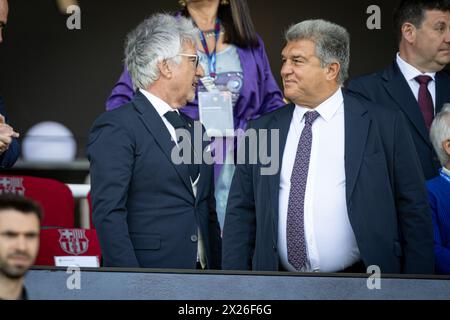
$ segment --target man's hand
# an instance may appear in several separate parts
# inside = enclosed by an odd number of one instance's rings
[[[13,128],[7,124],[5,123],[5,119],[1,114],[0,117],[0,154],[3,154],[9,147],[11,143],[13,138],[17,138],[19,137],[19,133],[15,132]]]

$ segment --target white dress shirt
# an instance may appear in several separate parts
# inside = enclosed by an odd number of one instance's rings
[[[436,99],[436,88],[435,77],[436,73],[423,73],[421,72],[413,66],[408,63],[400,57],[399,53],[397,53],[397,57],[396,61],[398,66],[401,72],[405,78],[413,93],[416,100],[418,101],[418,96],[420,85],[414,78],[420,75],[426,75],[431,77],[432,79],[428,84],[428,89],[431,95],[433,102],[434,109],[435,111]]]
[[[312,133],[313,137],[310,162],[304,202],[304,226],[308,260],[301,272],[334,272],[342,270],[358,261],[360,256],[354,233],[348,217],[346,199],[345,149],[344,102],[341,88],[335,94],[314,109],[321,115],[314,122],[312,126]],[[296,106],[293,115],[283,155],[280,177],[278,245],[280,260],[285,269],[291,271],[296,271],[294,267],[288,262],[286,233],[287,215],[289,196],[291,185],[290,181],[294,165],[298,144],[304,125],[304,114],[312,109]]]
[[[171,136],[173,141],[178,145],[176,136],[176,132],[175,129],[165,117],[164,114],[170,111],[176,111],[178,114],[179,112],[178,110],[173,108],[163,100],[147,91],[142,89],[139,89],[142,94],[148,99],[155,109],[161,118],[168,130]]]

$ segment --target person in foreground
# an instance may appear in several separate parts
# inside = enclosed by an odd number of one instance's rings
[[[37,204],[30,200],[20,196],[10,195],[0,195],[0,300],[25,300],[28,298],[26,290],[24,286],[24,277],[29,268],[33,265],[39,249],[40,222],[42,218],[42,213],[41,209]]]
[[[138,91],[131,102],[115,110],[103,113],[95,122],[92,127],[87,148],[91,167],[91,189],[93,208],[93,220],[98,233],[105,266],[116,267],[132,267],[189,269],[198,268],[219,269],[221,265],[221,238],[215,207],[212,165],[196,164],[192,161],[178,164],[171,157],[181,144],[178,133],[181,128],[189,130],[195,126],[193,120],[180,113],[179,109],[194,99],[199,77],[204,73],[199,65],[195,44],[196,29],[188,19],[164,14],[157,14],[147,19],[128,35],[125,52],[125,59],[129,72]]]
[[[420,173],[420,165],[404,119],[399,111],[372,104],[359,96],[348,93],[341,87],[347,76],[349,64],[349,35],[343,27],[323,20],[307,20],[290,27],[286,34],[286,45],[283,50],[281,73],[285,96],[293,103],[249,123],[249,128],[258,131],[268,128],[269,136],[279,134],[279,170],[273,175],[262,175],[260,160],[257,164],[238,164],[233,180],[228,203],[223,236],[223,269],[276,271],[281,270],[307,272],[366,272],[366,267],[376,265],[385,273],[433,273],[434,266],[432,221],[428,206],[424,178]],[[244,144],[247,156],[255,153],[255,145]],[[266,148],[273,154],[278,153],[274,144]]]

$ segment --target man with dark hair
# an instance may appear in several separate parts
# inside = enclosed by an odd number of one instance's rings
[[[23,285],[25,275],[28,270],[33,264],[38,253],[39,245],[40,223],[42,216],[41,208],[34,202],[26,198],[13,195],[0,195],[0,299],[14,300],[27,299],[26,291]]]
[[[8,168],[13,166],[17,159],[19,155],[19,145],[17,139],[19,135],[14,129],[7,124],[6,119],[5,110],[2,98],[0,97],[0,168]],[[3,41],[3,30],[6,25],[7,21],[8,11],[8,4],[7,0],[0,0],[0,43],[4,42]]]
[[[450,61],[450,0],[402,0],[394,14],[394,25],[397,30],[399,41],[399,51],[393,64],[386,69],[375,73],[357,78],[349,82],[348,89],[358,93],[375,102],[392,108],[401,110],[408,120],[408,125],[413,138],[425,178],[430,179],[438,175],[440,165],[429,138],[429,130],[435,114],[440,111],[444,103],[450,102],[450,72],[443,70]]]

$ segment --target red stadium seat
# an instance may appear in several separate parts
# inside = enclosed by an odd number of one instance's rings
[[[59,256],[97,256],[99,263],[101,260],[101,251],[96,232],[96,230],[88,229],[45,229],[41,231],[40,242],[40,250],[35,265],[42,266],[55,266],[55,261],[54,257]]]
[[[18,176],[0,175],[0,194],[7,193],[21,195],[34,200],[41,205],[44,212],[43,220],[41,224],[42,228],[74,228],[74,209],[75,205],[72,193],[66,185],[56,180],[26,176]]]

